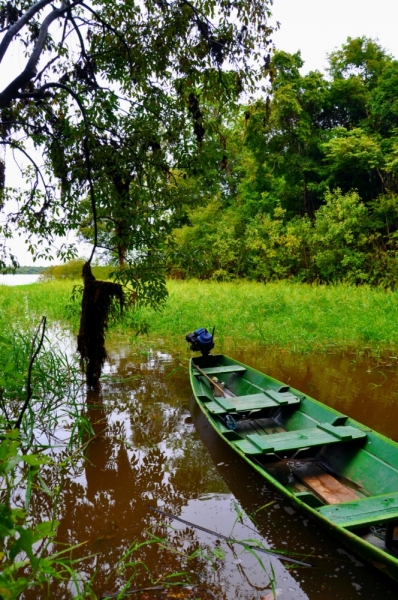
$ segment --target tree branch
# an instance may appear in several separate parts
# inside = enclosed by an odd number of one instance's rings
[[[81,3],[81,0],[78,0],[69,6],[65,0],[62,4],[60,9],[55,9],[45,17],[40,28],[39,35],[35,46],[23,72],[18,75],[0,94],[0,108],[9,105],[12,100],[17,96],[19,89],[23,87],[32,79],[37,75],[37,68],[46,40],[48,34],[48,30],[52,22],[64,14],[64,12]]]
[[[41,0],[38,2],[25,12],[19,20],[9,28],[2,41],[0,44],[0,64],[7,50],[9,45],[13,39],[19,32],[29,21],[32,17],[44,7],[52,2],[52,0]]]
[[[1,146],[2,145],[9,145],[12,149],[16,149],[23,153],[27,159],[31,162],[34,167],[36,172],[39,176],[42,182],[45,189],[47,188],[47,186],[43,175],[40,169],[36,163],[26,150],[19,146],[16,142],[11,140],[12,141],[0,141]]]
[[[9,429],[13,428],[12,427],[11,421],[9,416],[8,413],[5,402],[4,401],[3,394],[3,390],[4,389],[0,388],[0,406],[2,410],[6,420],[8,430]]]
[[[51,59],[36,76],[36,80],[40,80],[45,71],[55,62],[58,60],[59,56],[57,55]],[[59,46],[62,47],[64,43],[67,36],[66,34],[67,20],[68,19],[65,19],[64,24],[62,38],[60,43]]]
[[[83,142],[83,146],[87,170],[87,179],[89,184],[90,192],[91,205],[94,223],[94,244],[92,252],[88,262],[90,264],[93,258],[97,246],[98,238],[97,215],[96,203],[92,173],[92,167],[89,146],[89,127],[85,109],[77,93],[76,93],[70,88],[64,84],[53,82],[55,83],[47,83],[40,88],[39,93],[43,93],[46,89],[55,88],[63,89],[69,93],[75,100],[78,105],[82,115],[85,127],[85,134]]]
[[[19,429],[21,425],[22,419],[31,399],[32,395],[32,391],[31,382],[33,365],[36,358],[43,344],[46,326],[46,318],[47,317],[43,316],[41,321],[32,341],[29,366],[28,368],[27,391],[27,396],[20,414],[14,426],[14,429]],[[35,349],[36,341],[40,332],[40,328],[42,330],[40,339],[38,344],[36,350]]]

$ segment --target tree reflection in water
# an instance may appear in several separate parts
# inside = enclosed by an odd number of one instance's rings
[[[60,524],[57,536],[57,543],[68,544],[88,542],[73,553],[77,557],[91,555],[81,564],[80,571],[89,579],[96,571],[95,588],[98,596],[121,588],[124,582],[134,571],[132,567],[123,572],[118,566],[134,541],[150,540],[152,535],[167,539],[174,552],[159,543],[140,546],[130,558],[138,564],[134,587],[151,585],[151,579],[139,562],[148,565],[154,582],[163,576],[185,570],[195,587],[183,590],[182,598],[268,599],[272,563],[276,578],[275,586],[282,600],[321,599],[340,597],[352,600],[361,592],[367,600],[395,599],[395,585],[370,568],[363,568],[326,534],[296,513],[217,438],[196,408],[191,406],[196,430],[189,412],[190,388],[186,370],[175,370],[180,360],[162,352],[135,357],[127,347],[112,348],[113,361],[107,375],[119,377],[105,381],[101,394],[88,393],[84,410],[93,427],[94,436],[81,459],[63,469],[63,488],[59,501]],[[264,571],[255,557],[237,546],[231,547],[204,533],[173,521],[171,528],[159,522],[159,516],[149,509],[149,504],[203,526],[240,539],[261,539],[266,547],[311,555],[315,568],[299,570],[263,555]],[[286,369],[317,386],[318,361],[309,357],[283,358],[267,354],[269,373],[282,379]],[[38,518],[51,511],[51,502],[46,494],[38,492],[34,500]],[[358,381],[350,368],[346,367],[347,379],[340,380],[344,391],[343,402],[348,402],[350,378],[354,381],[352,394],[357,394]],[[331,365],[329,382],[327,364],[323,361],[322,387],[337,389],[335,369]],[[53,600],[72,598],[71,586],[65,584],[50,591]],[[264,355],[245,353],[244,361],[263,370]],[[200,555],[190,562],[185,558],[197,552],[200,546],[205,548],[209,560]],[[57,475],[48,469],[46,475],[48,482],[55,486]],[[237,519],[237,510],[247,513],[251,518]],[[320,397],[319,388],[310,395]],[[150,598],[165,597],[153,592]],[[38,598],[37,592],[25,598]]]

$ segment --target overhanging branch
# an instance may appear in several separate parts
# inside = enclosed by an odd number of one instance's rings
[[[81,101],[79,95],[63,83],[53,83],[47,83],[40,88],[39,93],[44,93],[46,89],[55,88],[63,89],[72,96],[78,105],[83,117],[85,128],[85,135],[83,141],[83,146],[87,171],[87,178],[89,185],[91,202],[94,224],[94,244],[92,252],[88,262],[90,264],[95,252],[97,245],[98,238],[97,217],[97,213],[94,188],[92,173],[92,168],[89,145],[89,126],[84,105]]]
[[[39,31],[39,35],[35,46],[23,72],[18,75],[0,94],[0,108],[8,106],[12,100],[16,98],[19,90],[35,77],[37,73],[37,68],[46,40],[48,34],[48,30],[52,22],[64,14],[68,10],[77,5],[81,4],[81,0],[79,0],[69,5],[67,2],[63,2],[60,9],[55,9],[45,17]],[[7,44],[8,47],[11,40]],[[45,6],[47,2],[42,6]],[[7,46],[4,51],[6,51]]]
[[[13,150],[19,150],[32,164],[35,169],[36,172],[40,178],[45,189],[47,188],[47,186],[43,175],[40,169],[36,163],[27,151],[23,148],[13,141],[0,141],[1,146],[2,145],[6,145],[10,146]]]
[[[53,1],[51,0],[40,0],[22,15],[20,19],[13,25],[9,28],[3,39],[0,44],[0,62],[1,62],[7,50],[9,45],[19,32],[29,21],[34,15],[47,5]]]

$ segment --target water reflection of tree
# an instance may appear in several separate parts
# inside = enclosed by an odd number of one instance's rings
[[[89,542],[74,554],[79,557],[91,553],[97,554],[85,562],[85,572],[92,574],[97,569],[96,585],[99,591],[109,590],[113,583],[106,581],[111,569],[115,566],[134,540],[141,539],[143,531],[149,530],[158,520],[147,504],[160,505],[167,511],[178,514],[193,494],[208,491],[212,473],[219,479],[214,468],[209,470],[206,450],[192,433],[193,425],[187,421],[188,412],[167,385],[159,386],[154,380],[144,386],[139,383],[133,392],[121,386],[113,386],[112,394],[106,388],[102,397],[88,396],[86,415],[92,424],[95,436],[85,452],[83,477],[77,480],[66,476],[60,503],[61,520],[57,537],[58,542],[72,544]],[[177,571],[184,567],[184,558],[173,555],[155,544],[140,549],[134,556],[134,560],[140,560],[151,566],[154,577],[172,569]],[[174,545],[190,554],[199,546],[194,531],[173,533]],[[161,387],[160,402],[150,401]],[[155,533],[163,535],[168,533],[164,528],[155,528]],[[62,590],[53,590],[53,597],[57,599]],[[116,576],[115,585],[121,585]]]
[[[208,436],[204,444],[199,441],[189,417],[188,404],[190,389],[185,372],[167,376],[179,363],[152,356],[148,362],[142,360],[139,365],[127,354],[115,360],[112,369],[119,377],[141,376],[126,383],[104,383],[102,397],[90,396],[87,400],[86,413],[94,429],[95,437],[85,453],[84,459],[64,466],[64,485],[59,504],[61,521],[57,541],[67,543],[78,543],[88,540],[87,544],[76,552],[76,556],[96,554],[85,562],[84,571],[89,578],[98,568],[97,587],[99,594],[121,584],[121,579],[105,580],[135,538],[142,540],[143,531],[152,527],[160,518],[146,507],[150,503],[178,516],[189,501],[203,494],[233,492],[243,508],[256,519],[256,527],[272,548],[286,548],[298,552],[308,551],[324,555],[316,570],[298,572],[292,576],[297,582],[297,598],[323,598],[319,587],[325,574],[332,577],[336,567],[342,564],[337,545],[333,543],[328,535],[318,531],[313,523],[303,524],[302,516],[286,513],[287,505],[218,440]],[[174,555],[157,545],[138,550],[134,557],[149,564],[155,576],[187,567],[182,556]],[[219,564],[213,578],[202,560],[198,560],[193,577],[200,575],[217,598],[234,597],[247,598],[242,590],[223,592],[219,584],[230,566]],[[165,527],[158,527],[153,530],[160,536],[167,536],[178,550],[191,553],[198,549],[198,534],[191,529],[171,531]],[[350,600],[357,594],[351,590],[352,565],[346,556],[347,562],[337,581],[333,580],[333,591]],[[301,380],[321,385],[322,363],[315,362],[315,366],[303,365],[296,370]],[[52,499],[44,493],[38,493],[34,499],[38,514],[50,518]],[[60,481],[61,469],[51,469],[44,474],[49,489],[53,489]],[[72,597],[66,587],[59,586],[50,596],[55,600]],[[290,357],[277,377],[283,380],[286,374],[295,372]],[[277,560],[275,565],[278,581],[290,576]],[[390,588],[378,582],[380,597],[391,598]],[[275,499],[277,503],[257,513],[261,506]],[[58,463],[67,458],[67,452],[59,452]],[[363,576],[368,583],[374,573],[371,569],[371,576]],[[224,463],[219,472],[215,464]],[[323,379],[323,386],[332,389]]]

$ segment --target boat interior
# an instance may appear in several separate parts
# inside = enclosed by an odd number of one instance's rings
[[[223,355],[210,355],[194,359],[192,366],[195,393],[222,435],[258,467],[263,469],[289,492],[335,525],[346,529],[393,556],[398,558],[398,446],[342,414],[262,374],[234,362]]]

